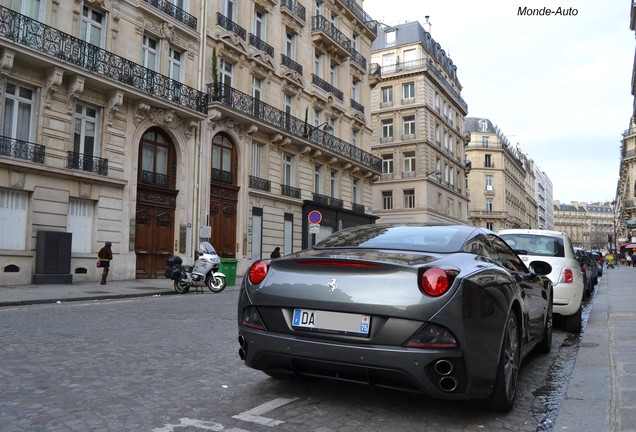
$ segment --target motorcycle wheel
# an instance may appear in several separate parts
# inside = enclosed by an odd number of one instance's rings
[[[174,281],[174,287],[175,291],[179,294],[185,294],[189,291],[190,287],[188,283],[181,280],[182,279],[178,279]]]
[[[224,290],[227,284],[226,278],[221,276],[210,275],[206,280],[206,284],[209,290],[214,293],[218,293]]]

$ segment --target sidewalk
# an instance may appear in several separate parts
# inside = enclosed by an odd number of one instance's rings
[[[70,284],[56,284],[5,286],[0,286],[0,306],[13,306],[78,301],[165,295],[176,295],[172,281],[165,279],[135,279],[137,280],[111,281],[102,286],[98,281],[82,282]],[[226,287],[227,290],[240,287],[242,277],[237,277],[235,285]],[[202,292],[212,294],[205,286]],[[188,294],[196,294],[196,290],[192,288]]]
[[[620,432],[636,431],[636,268],[622,266],[614,269],[606,269],[597,287],[597,292],[565,396],[553,428],[554,432],[566,431],[588,432]]]

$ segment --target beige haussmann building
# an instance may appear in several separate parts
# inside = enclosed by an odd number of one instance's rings
[[[295,0],[191,0],[187,1],[113,0],[35,1],[21,0],[0,4],[0,284],[57,283],[97,279],[96,253],[106,240],[113,243],[114,261],[111,274],[114,279],[163,278],[165,258],[176,253],[189,263],[200,241],[209,240],[239,276],[254,260],[266,257],[278,245],[284,253],[296,252],[339,228],[374,221],[372,180],[381,175],[381,159],[371,153],[371,84],[380,78],[370,73],[371,45],[378,33],[377,23],[364,12],[361,2],[342,0],[299,2]],[[308,215],[315,211],[321,215],[320,224],[309,224]]]

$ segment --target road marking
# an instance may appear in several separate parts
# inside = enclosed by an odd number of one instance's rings
[[[291,403],[299,398],[287,399],[289,398],[278,398],[260,405],[248,411],[233,416],[233,418],[265,426],[273,427],[280,424],[285,423],[284,421],[276,420],[264,417],[262,415],[282,406]]]
[[[225,431],[226,432],[250,432],[245,430],[237,428],[224,429],[223,425],[218,423],[193,419],[185,418],[180,418],[178,424],[167,424],[162,428],[156,428],[151,431],[154,432],[174,432],[175,428],[185,427],[188,426],[192,426],[203,430],[217,432]]]

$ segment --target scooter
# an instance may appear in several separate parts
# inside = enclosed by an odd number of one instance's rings
[[[202,242],[199,246],[200,252],[195,252],[195,261],[193,265],[182,265],[182,259],[178,256],[172,256],[166,260],[167,267],[165,274],[166,277],[174,281],[174,288],[177,293],[184,294],[188,292],[191,287],[206,287],[214,293],[218,293],[224,290],[227,284],[227,279],[225,274],[218,272],[220,265],[220,258],[212,245],[208,242]]]

